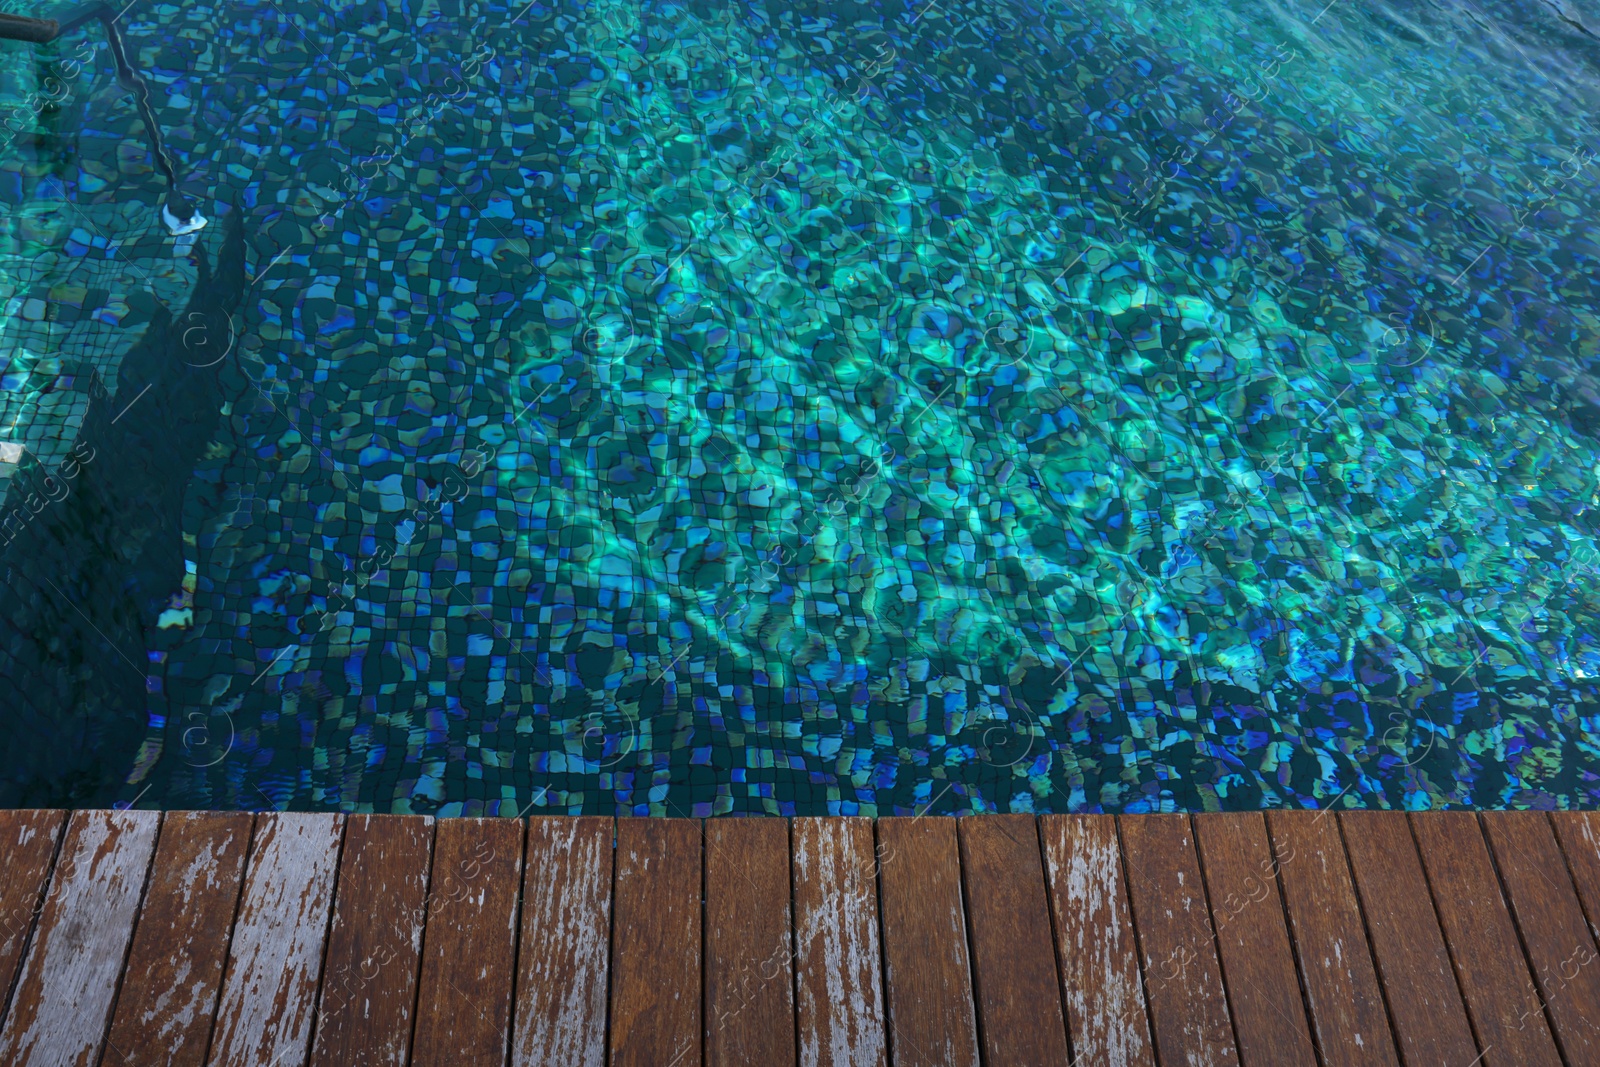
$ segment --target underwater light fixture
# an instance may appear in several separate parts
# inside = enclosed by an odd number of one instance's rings
[[[173,235],[189,234],[201,229],[208,222],[179,190],[174,168],[163,144],[161,132],[149,103],[149,87],[131,65],[115,22],[120,13],[104,2],[90,2],[72,9],[64,19],[41,19],[0,12],[0,38],[39,44],[49,43],[97,18],[104,25],[120,85],[131,92],[148,135],[157,165],[167,180],[168,192],[161,209],[163,223]]]

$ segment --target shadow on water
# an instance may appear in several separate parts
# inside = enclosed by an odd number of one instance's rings
[[[10,691],[0,705],[0,807],[104,805],[133,762],[146,726],[147,634],[184,574],[181,526],[184,490],[201,451],[217,431],[222,402],[220,371],[231,338],[229,315],[242,298],[245,280],[242,217],[235,211],[226,217],[226,236],[215,269],[202,251],[195,293],[179,317],[162,307],[121,364],[117,395],[108,395],[95,376],[74,386],[91,394],[74,453],[57,469],[46,471],[36,464],[18,471],[0,518],[9,539],[0,549],[0,672]]]

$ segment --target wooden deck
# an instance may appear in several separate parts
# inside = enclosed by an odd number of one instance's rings
[[[847,1065],[918,1067],[1089,1064],[1521,1067],[1600,1064],[1600,974],[1595,933],[1600,914],[1600,814],[1340,813],[841,819],[460,819],[292,814],[0,811],[0,1063],[10,1066],[325,1065]]]

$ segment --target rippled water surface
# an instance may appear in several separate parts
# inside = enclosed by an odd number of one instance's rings
[[[287,807],[444,813],[847,814],[1356,805],[1558,807],[1600,803],[1600,590],[1595,539],[1600,420],[1596,130],[1600,13],[1589,4],[1504,2],[990,3],[282,3],[135,5],[122,20],[189,191],[210,215],[244,223],[246,291],[232,318],[215,433],[183,483],[183,578],[146,632],[148,719],[143,746],[117,764],[116,798],[171,807]],[[158,202],[163,190],[102,54],[75,82],[82,137],[103,145],[12,200],[66,199],[87,211]],[[51,246],[62,257],[98,254],[65,229]]]

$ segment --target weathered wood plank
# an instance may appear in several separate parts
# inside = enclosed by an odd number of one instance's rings
[[[619,1067],[699,1067],[702,1061],[701,984],[702,914],[701,826],[698,820],[626,818],[618,820],[611,961],[614,978],[610,1001],[610,1063]]]
[[[1591,931],[1600,937],[1600,812],[1555,812],[1550,814],[1551,823],[1560,844]]]
[[[160,823],[160,813],[144,811],[77,811],[70,817],[56,867],[0,1038],[0,1063],[13,1067],[90,1067],[99,1057],[110,1020],[113,998],[131,937]]]
[[[240,893],[253,820],[249,813],[171,812],[163,820],[135,935],[116,1004],[104,1061],[110,1067],[199,1067],[204,1063]]]
[[[1479,1056],[1405,812],[1364,811],[1338,815],[1378,971],[1389,1007],[1397,1043],[1405,1064],[1472,1063]]]
[[[1221,957],[1240,1059],[1246,1067],[1276,1065],[1316,1067],[1317,1061],[1304,1008],[1264,819],[1259,812],[1230,812],[1195,816],[1193,824]]]
[[[795,818],[791,828],[799,1058],[802,1067],[886,1067],[887,1047],[880,964],[876,853],[872,822],[868,818]]]
[[[411,1064],[415,1067],[492,1067],[505,1063],[515,968],[515,943],[524,833],[521,820],[498,818],[451,818],[436,823],[431,886],[423,946],[421,976]]]
[[[1560,1067],[1561,1063],[1475,812],[1449,811],[1414,815],[1411,820],[1440,921],[1477,1038],[1484,1051],[1484,1067]]]
[[[7,1005],[28,942],[43,903],[58,841],[67,818],[66,811],[0,811],[0,1012]]]
[[[1484,812],[1482,821],[1533,970],[1541,999],[1554,1024],[1556,1036],[1567,1063],[1600,1063],[1600,966],[1594,966],[1597,951],[1564,857],[1545,813],[1527,812]],[[1519,1015],[1541,1010],[1539,1003],[1519,1007]]]
[[[706,1061],[712,1067],[746,1064],[793,1065],[796,1057],[792,934],[790,920],[791,879],[788,822],[779,818],[710,819],[704,824],[705,992]]]
[[[1156,1046],[1161,1065],[1217,1065],[1239,1063],[1222,982],[1214,934],[1187,815],[1149,814],[1118,816],[1134,924],[1140,947]]]
[[[1048,815],[1040,817],[1040,831],[1047,863],[1064,1000],[1077,1064],[1113,1067],[1153,1067],[1155,1062],[1116,825],[1111,816]]]
[[[344,819],[342,815],[270,812],[257,814],[251,854],[236,921],[207,1064],[217,1067],[295,1067],[306,1062],[311,1031],[313,1007],[331,908]]]
[[[961,884],[956,825],[949,819],[892,817],[879,820],[880,881],[886,989],[892,1056],[897,1067],[977,1067],[979,1055]]]
[[[603,1067],[613,864],[614,825],[610,817],[533,817],[528,824],[512,1067]]]
[[[409,1050],[418,977],[433,833],[433,819],[421,816],[353,815],[347,819],[337,885],[334,914],[326,949],[311,1062],[314,1067],[404,1067]]]
[[[1070,1059],[1036,818],[1025,814],[969,816],[957,821],[980,1031],[985,1063],[1057,1067]]]
[[[1300,969],[1325,1067],[1398,1067],[1397,1055],[1336,818],[1326,812],[1271,812],[1266,815],[1286,908],[1299,956]]]

